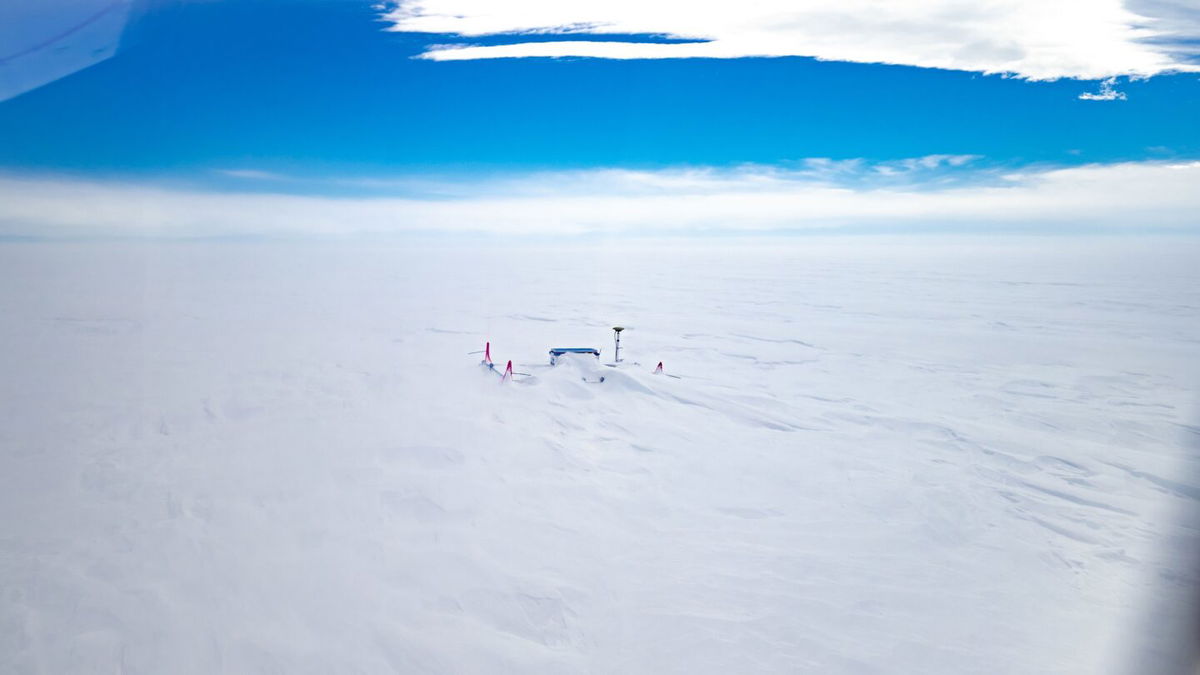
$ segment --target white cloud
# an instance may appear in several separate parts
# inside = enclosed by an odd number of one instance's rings
[[[1200,225],[1200,162],[1186,163],[1132,163],[1025,171],[996,176],[985,184],[961,184],[933,189],[914,183],[856,186],[802,166],[790,169],[750,166],[733,169],[699,168],[657,171],[599,170],[529,174],[458,183],[429,198],[361,197],[350,198],[192,191],[132,184],[45,178],[0,178],[0,236],[343,236],[413,232],[443,232],[536,235],[744,232],[854,227],[903,231],[916,227],[943,227],[964,230],[1011,226],[1026,228],[1173,228],[1194,233]],[[874,172],[873,165],[863,164],[860,174]]]
[[[1114,87],[1115,83],[1115,78],[1109,78],[1101,82],[1100,91],[1095,93],[1087,92],[1081,93],[1078,97],[1080,100],[1105,101],[1126,100],[1126,95],[1122,92],[1116,91]]]
[[[1178,57],[1164,41],[1180,42],[1190,36],[1179,36],[1181,22],[1135,14],[1117,0],[992,0],[986,3],[957,0],[759,0],[752,2],[673,0],[396,0],[383,6],[391,30],[463,36],[512,35],[516,44],[431,47],[424,58],[446,60],[539,56],[552,57],[574,56],[625,59],[805,56],[826,60],[894,64],[989,73],[1005,73],[1036,80],[1063,78],[1100,79],[1119,75],[1148,76],[1174,70],[1198,70]],[[520,34],[584,36],[650,34],[697,41],[682,43],[580,40],[520,41]]]

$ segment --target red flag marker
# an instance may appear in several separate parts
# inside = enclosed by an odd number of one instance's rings
[[[510,359],[507,363],[506,369],[502,376],[501,383],[512,380],[512,362]]]
[[[662,374],[663,372],[663,363],[660,361],[657,366],[654,372],[654,374]]]
[[[485,356],[484,361],[489,364],[492,363],[492,359],[490,355],[490,341],[485,343]]]

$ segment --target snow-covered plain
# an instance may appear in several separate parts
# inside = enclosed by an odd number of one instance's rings
[[[1079,237],[939,240],[925,236],[696,244],[592,242],[588,245],[423,246],[292,243],[4,244],[0,258],[0,671],[58,673],[561,672],[1072,673],[1163,670],[1195,577],[1191,515],[1200,498],[1196,388],[1200,343],[1200,249],[1195,240]],[[608,363],[615,324],[626,324],[621,370],[585,362],[543,368],[551,346],[597,346]],[[467,354],[491,339],[494,357],[537,377],[503,386]],[[607,376],[603,385],[581,380],[591,369]],[[660,359],[675,379],[650,374]]]

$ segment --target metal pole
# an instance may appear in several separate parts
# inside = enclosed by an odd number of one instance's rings
[[[619,354],[620,346],[620,335],[624,328],[620,326],[613,327],[615,343],[614,358],[614,363],[620,363],[620,358]]]

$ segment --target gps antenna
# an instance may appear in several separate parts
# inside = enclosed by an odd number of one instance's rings
[[[614,363],[618,363],[621,361],[620,356],[620,338],[621,332],[625,329],[621,325],[613,327],[615,343],[614,358]]]

